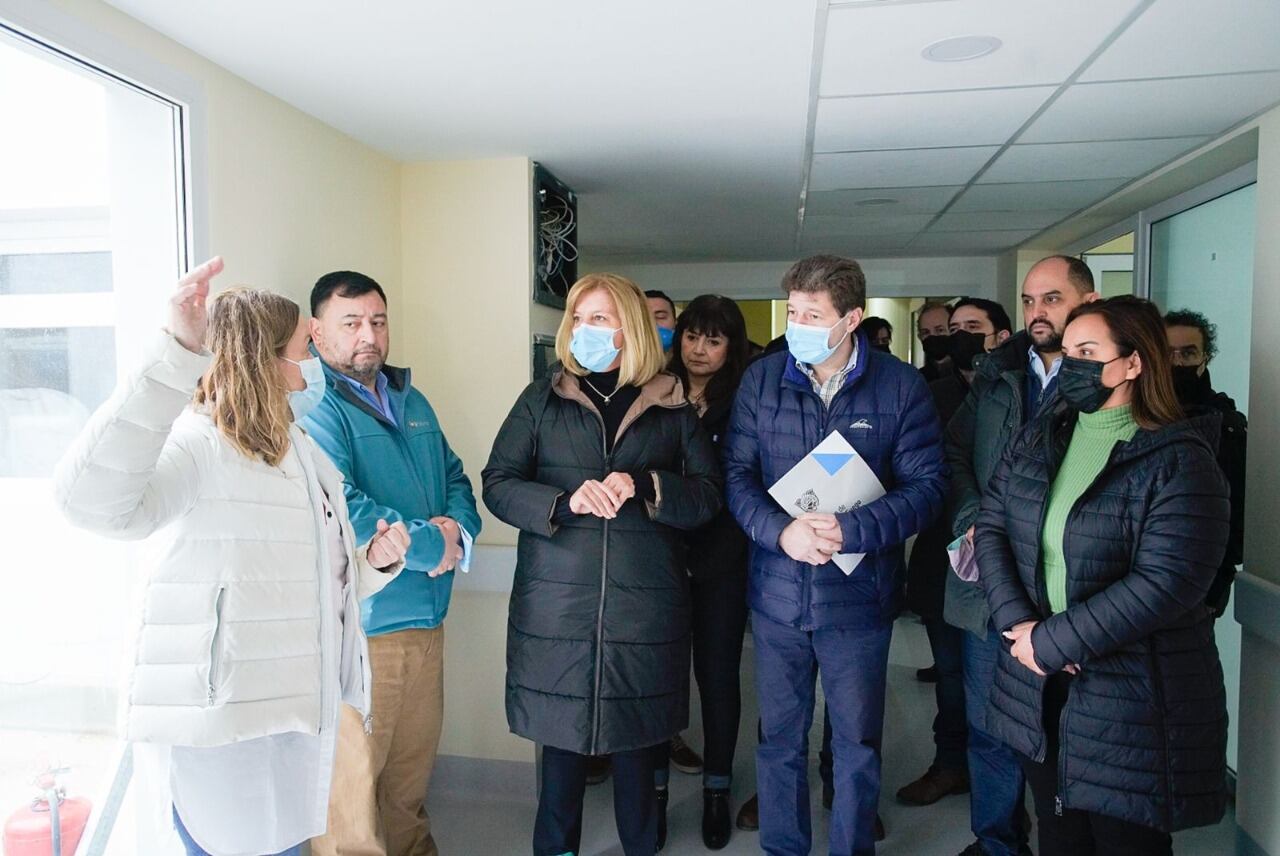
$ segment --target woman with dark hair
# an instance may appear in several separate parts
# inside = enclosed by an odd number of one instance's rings
[[[1218,822],[1225,809],[1226,710],[1223,677],[1205,597],[1224,552],[1229,521],[1228,488],[1214,457],[1218,416],[1184,420],[1174,393],[1163,323],[1153,303],[1138,298],[1120,297],[1083,304],[1067,320],[1058,389],[1064,404],[1025,429],[1006,452],[983,503],[975,534],[976,553],[995,625],[1011,644],[1002,653],[988,710],[990,731],[1021,754],[1038,812],[1041,856],[1105,854],[1170,854],[1173,830]]]
[[[692,645],[694,669],[700,695],[704,733],[704,801],[702,831],[704,843],[709,849],[723,849],[730,837],[729,791],[741,709],[739,665],[747,615],[747,539],[727,510],[722,510],[712,522],[688,534],[686,561],[692,596]],[[679,378],[717,450],[726,430],[734,395],[750,354],[744,317],[734,300],[716,295],[702,295],[691,302],[677,319],[670,370]],[[655,778],[660,809],[660,841],[664,840],[668,769],[666,747],[660,747]]]
[[[866,316],[860,323],[856,331],[865,334],[870,346],[889,354],[892,338],[893,328],[889,320],[876,316]]]

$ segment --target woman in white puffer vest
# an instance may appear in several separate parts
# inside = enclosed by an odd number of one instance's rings
[[[294,422],[324,393],[323,371],[309,351],[306,321],[295,302],[263,290],[234,287],[214,297],[206,311],[210,281],[223,267],[216,257],[183,278],[170,302],[170,324],[142,366],[98,410],[58,467],[55,480],[58,503],[71,523],[114,538],[151,539],[158,556],[150,568],[133,668],[124,699],[126,739],[167,745],[175,827],[189,855],[240,856],[298,852],[300,843],[325,831],[339,705],[348,703],[369,717],[371,681],[359,602],[387,584],[401,568],[409,537],[402,524],[380,524],[371,542],[357,547],[349,520],[340,472]]]

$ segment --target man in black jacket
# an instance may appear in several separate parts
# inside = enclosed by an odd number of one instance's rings
[[[1247,436],[1247,420],[1229,396],[1212,388],[1208,367],[1216,353],[1216,327],[1202,314],[1188,310],[1174,310],[1164,316],[1171,351],[1175,389],[1180,403],[1189,417],[1209,413],[1221,413],[1222,421],[1216,458],[1229,482],[1231,494],[1230,534],[1225,557],[1205,600],[1217,618],[1225,613],[1237,567],[1243,560],[1245,468]]]
[[[969,792],[970,783],[966,756],[967,728],[962,662],[964,631],[943,621],[944,596],[950,568],[947,546],[953,539],[950,520],[944,516],[919,534],[910,555],[907,572],[907,606],[921,617],[927,633],[936,671],[935,697],[938,711],[933,724],[935,758],[925,774],[896,792],[900,803],[916,806],[930,805],[949,795]],[[1008,313],[995,301],[965,297],[953,305],[949,323],[948,352],[955,371],[930,384],[930,391],[944,427],[961,407],[974,379],[974,358],[995,349],[1013,334]]]

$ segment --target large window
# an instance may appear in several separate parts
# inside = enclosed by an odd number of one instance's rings
[[[162,320],[164,297],[185,262],[187,225],[183,174],[183,107],[70,56],[0,22],[0,256],[0,525],[3,529],[5,594],[0,598],[0,813],[6,814],[32,797],[32,778],[47,767],[69,766],[68,789],[100,803],[119,756],[116,709],[136,614],[134,599],[143,565],[140,545],[110,542],[74,529],[65,523],[52,502],[51,473],[66,448],[149,341]],[[137,852],[127,835],[114,852]]]

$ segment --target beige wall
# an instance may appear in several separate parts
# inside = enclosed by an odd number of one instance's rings
[[[402,288],[395,353],[400,361],[414,368],[415,383],[432,402],[448,440],[461,459],[479,495],[480,475],[498,429],[529,380],[530,331],[559,320],[559,312],[535,312],[531,302],[532,244],[531,162],[526,157],[472,161],[413,164],[404,166],[400,233],[403,247]],[[482,543],[514,545],[516,533],[483,510]]]
[[[194,199],[197,228],[207,236],[208,251],[224,255],[226,267],[221,284],[246,283],[276,289],[304,303],[317,276],[336,267],[363,270],[395,294],[399,287],[399,166],[395,161],[286,104],[151,29],[97,0],[57,0],[50,13],[92,33],[90,44],[68,45],[97,60],[109,61],[96,53],[138,55],[187,76],[202,93],[205,131],[202,186],[208,188],[205,198]]]
[[[1261,119],[1258,146],[1256,231],[1249,409],[1250,419],[1249,470],[1253,475],[1247,483],[1245,565],[1249,573],[1280,585],[1280,529],[1274,524],[1280,513],[1280,481],[1260,476],[1280,472],[1280,366],[1273,343],[1275,330],[1280,326],[1280,107]],[[1242,639],[1237,819],[1245,833],[1267,853],[1280,854],[1280,694],[1280,647],[1246,627]]]

